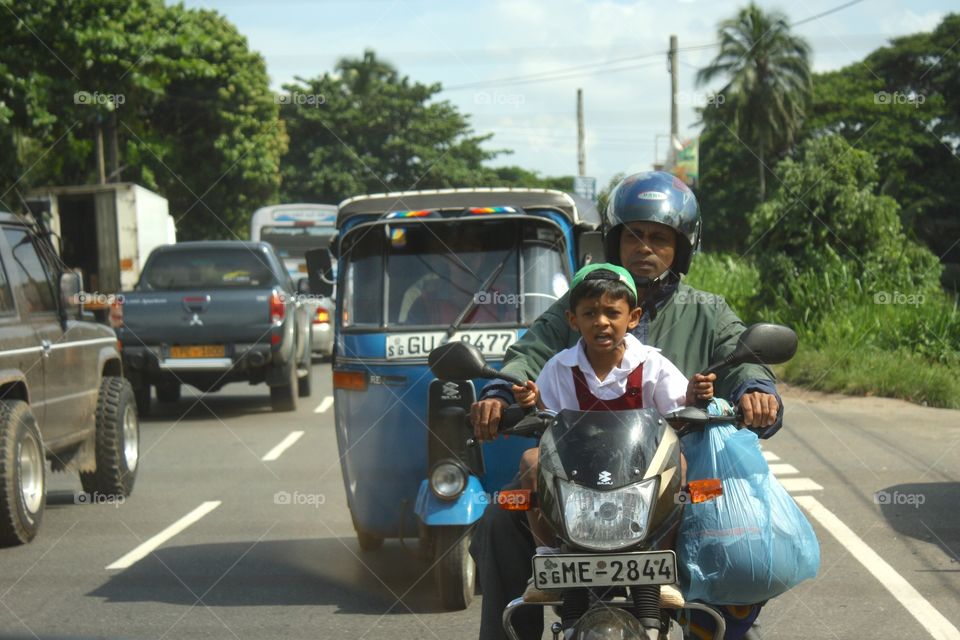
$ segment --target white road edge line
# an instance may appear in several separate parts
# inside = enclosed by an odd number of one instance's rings
[[[881,583],[927,631],[935,640],[960,640],[960,631],[936,609],[910,584],[878,554],[837,517],[812,496],[796,496],[795,501],[803,507]]]
[[[314,413],[318,414],[326,412],[332,405],[334,401],[333,396],[326,396],[316,408],[315,407]]]
[[[769,451],[762,450],[762,454],[765,460],[769,462],[774,462],[780,460],[779,456]]]
[[[293,431],[265,455],[261,460],[265,462],[277,460],[286,450],[294,444],[304,435],[305,431]]]
[[[107,570],[125,569],[142,559],[166,542],[184,530],[221,505],[221,501],[207,501],[162,531],[146,541],[116,561],[106,567]]]

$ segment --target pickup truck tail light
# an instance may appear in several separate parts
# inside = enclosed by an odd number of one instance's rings
[[[118,296],[113,301],[110,306],[108,318],[109,324],[113,329],[118,329],[124,326],[123,312],[123,302],[122,297]]]
[[[281,296],[276,290],[271,295],[269,306],[270,306],[270,319],[273,324],[279,324],[284,321],[286,309],[283,298]]]
[[[321,306],[317,308],[316,314],[313,320],[313,324],[330,323],[330,316],[329,311],[325,308]]]

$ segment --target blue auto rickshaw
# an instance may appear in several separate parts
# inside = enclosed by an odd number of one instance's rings
[[[337,215],[338,235],[329,248],[338,261],[333,379],[336,432],[347,499],[359,544],[364,551],[378,548],[385,538],[419,538],[421,556],[434,565],[441,601],[447,609],[464,609],[474,593],[474,565],[468,551],[471,529],[494,494],[515,476],[522,451],[536,444],[533,440],[512,438],[476,444],[466,418],[483,381],[458,383],[436,381],[427,367],[428,352],[451,339],[471,342],[496,369],[509,347],[541,313],[563,294],[576,267],[602,255],[599,214],[594,204],[559,191],[532,189],[453,189],[360,196],[342,202]],[[330,256],[321,250],[308,254],[313,291],[319,292],[333,284],[316,276],[329,268]]]

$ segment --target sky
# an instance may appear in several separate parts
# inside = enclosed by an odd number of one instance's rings
[[[491,162],[495,165],[517,165],[548,175],[576,175],[576,90],[583,89],[585,107],[586,175],[596,177],[600,188],[616,173],[646,170],[665,156],[670,132],[670,81],[666,53],[671,33],[679,37],[679,118],[681,139],[697,135],[695,107],[704,105],[711,87],[696,87],[693,77],[716,53],[715,41],[719,22],[734,15],[745,3],[713,0],[645,1],[605,0],[260,0],[186,0],[186,6],[214,9],[233,22],[265,60],[274,90],[297,77],[312,78],[332,69],[340,57],[359,57],[368,47],[414,81],[443,84],[444,90],[437,98],[448,100],[467,115],[476,133],[494,133],[487,147],[514,151]],[[866,0],[796,26],[793,30],[810,44],[814,72],[833,70],[862,61],[868,54],[898,36],[933,29],[956,5],[943,0]],[[766,10],[781,10],[792,25],[846,4],[850,0],[757,1]]]

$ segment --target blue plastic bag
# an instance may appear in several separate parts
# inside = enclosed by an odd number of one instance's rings
[[[677,550],[681,588],[686,599],[716,604],[744,605],[758,603],[777,596],[816,574],[820,563],[819,543],[810,524],[794,501],[771,472],[760,450],[756,434],[746,429],[739,430],[732,424],[718,424],[686,436],[680,441],[687,461],[687,480],[718,478],[722,481],[723,495],[707,502],[685,505],[677,542]],[[724,405],[711,404],[710,412],[717,416]]]

